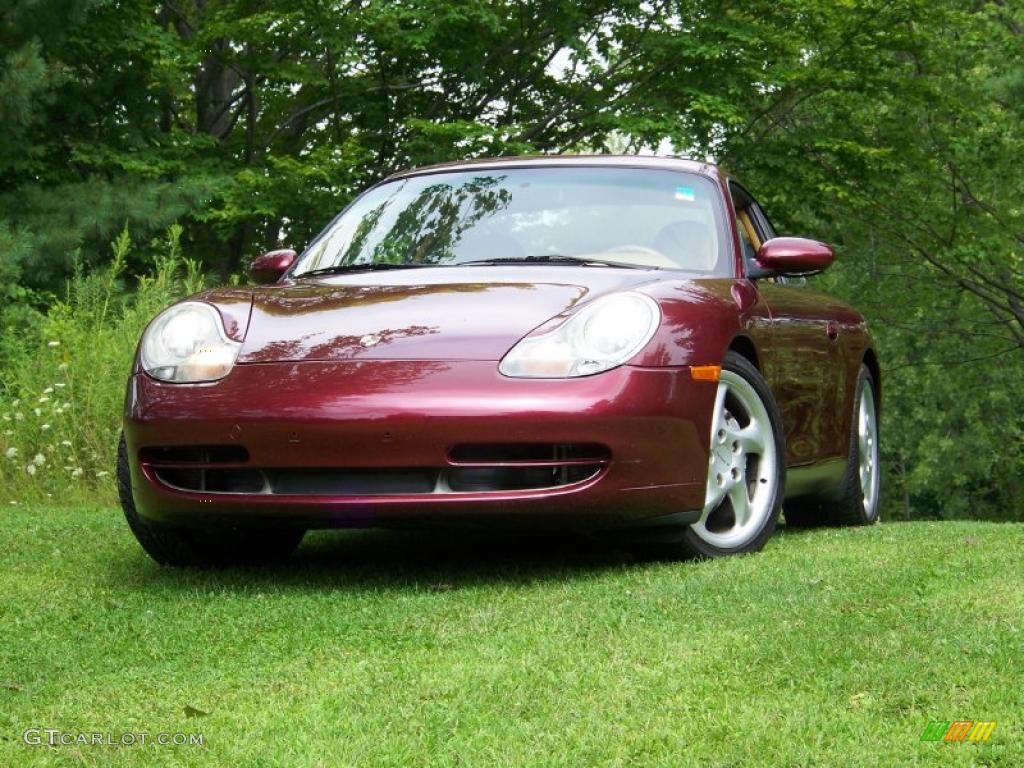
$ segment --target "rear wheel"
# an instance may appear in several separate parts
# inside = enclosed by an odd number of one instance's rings
[[[787,525],[800,526],[825,523],[840,525],[869,525],[878,521],[880,490],[879,420],[873,377],[866,366],[861,366],[854,400],[847,467],[838,494],[828,498],[809,497],[785,501],[785,515]]]
[[[118,448],[117,476],[120,501],[129,527],[139,543],[151,558],[163,565],[186,567],[212,567],[249,564],[263,564],[287,558],[299,545],[305,533],[303,529],[278,527],[253,529],[228,527],[204,529],[183,528],[150,524],[138,516],[133,499],[126,444],[122,434]]]

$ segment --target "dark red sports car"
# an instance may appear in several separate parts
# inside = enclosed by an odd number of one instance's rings
[[[357,198],[300,254],[279,250],[256,259],[250,270],[257,287],[207,290],[165,310],[144,331],[128,389],[118,470],[122,503],[131,529],[150,556],[165,564],[209,564],[280,557],[293,551],[308,528],[430,525],[526,525],[608,532],[677,553],[713,556],[758,550],[772,533],[785,498],[787,521],[874,522],[879,498],[878,410],[881,376],[864,317],[842,302],[807,287],[802,276],[827,268],[834,255],[822,242],[776,236],[766,215],[750,194],[713,165],[680,159],[596,156],[499,159],[424,168],[392,176]]]

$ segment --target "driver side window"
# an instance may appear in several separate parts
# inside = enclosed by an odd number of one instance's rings
[[[777,236],[773,226],[761,207],[744,188],[730,181],[730,189],[735,207],[736,221],[743,259],[748,268],[752,267],[758,250],[763,243]],[[771,282],[799,286],[806,284],[806,277],[786,277],[779,275],[774,277],[762,278]]]
[[[755,266],[754,261],[762,240],[754,220],[751,216],[751,210],[756,204],[747,192],[742,187],[730,182],[730,189],[734,206],[737,232],[741,248],[742,259],[748,271]]]
[[[737,228],[744,262],[749,264],[756,257],[756,249],[753,244],[745,226],[737,216]]]

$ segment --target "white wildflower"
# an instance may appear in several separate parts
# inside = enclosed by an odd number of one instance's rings
[[[76,468],[72,471],[71,475],[74,479],[79,477],[83,474],[83,470],[80,468]]]
[[[18,450],[15,446],[11,446],[6,450],[5,454],[6,458],[11,459],[15,458],[18,454]]]
[[[20,421],[24,419],[24,415],[20,412],[16,412],[14,417],[15,421]]]
[[[9,437],[13,435],[14,434],[13,430],[8,429],[8,430],[3,431],[5,432],[3,433],[5,437]]]
[[[72,447],[72,445],[71,441],[67,440],[62,440],[60,444],[66,447]]]
[[[33,459],[33,463],[39,466],[45,465],[46,461],[45,456],[41,453],[37,453]]]
[[[39,398],[38,402],[41,403],[45,403],[49,401],[50,399],[48,396],[44,395]]]
[[[35,475],[36,471],[36,466],[33,464],[30,464],[26,465],[26,472],[30,475]]]
[[[109,475],[109,471],[98,471],[95,473],[97,478],[101,478],[105,477]]]
[[[11,418],[9,414],[5,413],[2,416],[2,417],[4,421],[11,421]]]
[[[43,423],[45,424],[41,425],[41,430],[45,431],[50,429],[51,425],[47,423]]]
[[[52,394],[55,388],[51,387],[46,387],[48,388],[44,389],[44,394]]]
[[[38,408],[36,408],[34,409],[34,413],[37,417],[41,416],[42,411]]]
[[[57,388],[63,388],[67,385],[63,382],[58,382],[53,385]]]
[[[51,347],[56,347],[60,346],[60,341],[56,340],[52,340],[48,342],[48,346]]]
[[[67,370],[69,364],[65,362],[58,365],[58,370]]]
[[[21,402],[20,399],[15,399],[12,404],[12,407],[16,407],[20,405]]]

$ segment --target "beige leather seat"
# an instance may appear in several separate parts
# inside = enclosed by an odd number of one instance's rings
[[[718,250],[713,231],[707,223],[698,221],[680,220],[667,225],[660,230],[653,243],[654,248],[665,255],[677,268],[711,272],[715,269],[719,258]]]

